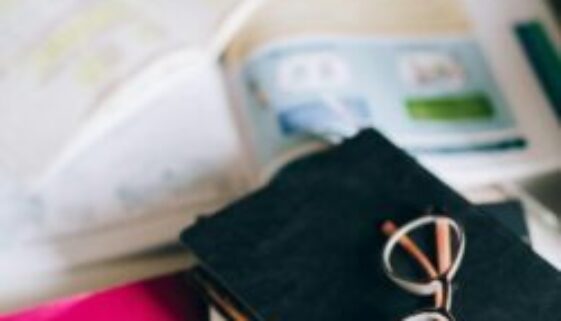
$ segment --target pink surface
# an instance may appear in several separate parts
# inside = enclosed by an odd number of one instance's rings
[[[38,320],[61,321],[75,320],[84,321],[114,320],[147,321],[173,321],[177,320],[190,321],[207,321],[206,312],[207,310],[202,301],[187,286],[180,275],[172,275],[130,284],[107,290],[90,294],[80,295],[46,304],[26,311],[0,317],[0,321],[33,321]]]

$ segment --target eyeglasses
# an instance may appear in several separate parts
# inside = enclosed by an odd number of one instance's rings
[[[406,291],[419,296],[434,295],[434,307],[416,312],[401,319],[405,321],[455,321],[451,313],[452,293],[452,281],[461,263],[465,248],[465,237],[463,229],[457,222],[446,216],[429,214],[421,217],[410,222],[399,228],[391,221],[386,221],[382,227],[382,231],[389,237],[383,250],[383,264],[385,273],[393,282]],[[424,242],[431,241],[427,231],[431,231],[431,226],[434,226],[434,236],[432,240],[436,245],[435,259],[437,264],[433,263],[419,245]],[[423,272],[424,276],[420,278],[409,270],[402,268],[412,259],[417,263]],[[404,254],[408,254],[408,260],[404,260]]]

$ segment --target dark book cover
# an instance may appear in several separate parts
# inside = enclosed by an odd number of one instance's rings
[[[524,207],[520,201],[512,199],[504,201],[492,203],[477,204],[476,207],[481,211],[492,217],[521,239],[525,243],[529,245],[531,244],[525,213]]]
[[[214,298],[218,292],[249,320],[331,321],[352,320],[398,320],[401,316],[431,305],[431,297],[421,298],[409,294],[391,283],[382,271],[381,250],[387,238],[379,230],[382,221],[391,218],[400,225],[420,215],[429,207],[443,207],[465,228],[467,241],[464,261],[454,281],[455,293],[453,311],[458,320],[561,321],[561,274],[536,255],[504,226],[472,205],[420,166],[417,162],[378,133],[369,130],[333,149],[294,162],[283,169],[268,186],[226,208],[211,218],[202,219],[182,234],[181,240],[201,262],[194,274]]]

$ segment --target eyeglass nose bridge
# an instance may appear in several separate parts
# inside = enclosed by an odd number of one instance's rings
[[[437,308],[442,308],[449,312],[451,310],[452,300],[453,291],[452,290],[452,284],[450,276],[448,273],[447,273],[440,276],[435,280],[438,284],[439,288],[438,291],[441,291],[442,299],[441,306],[437,306]]]

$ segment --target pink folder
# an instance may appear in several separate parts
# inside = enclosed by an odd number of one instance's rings
[[[78,320],[83,321],[119,320],[142,321],[207,321],[207,307],[193,292],[185,283],[181,275],[171,275],[138,282],[94,293],[79,295],[42,305],[25,311],[3,316],[0,315],[0,321],[35,321],[39,320],[60,321]]]

